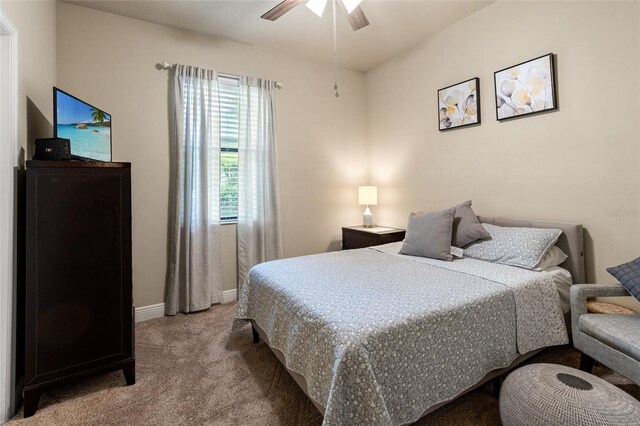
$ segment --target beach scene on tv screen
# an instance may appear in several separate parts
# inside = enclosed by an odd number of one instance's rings
[[[111,115],[92,107],[62,92],[57,92],[57,137],[70,139],[71,154],[102,161],[111,161]]]

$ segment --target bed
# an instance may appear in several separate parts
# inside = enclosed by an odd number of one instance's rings
[[[267,262],[253,268],[240,293],[234,328],[251,322],[255,336],[263,339],[324,416],[324,425],[398,425],[411,423],[459,396],[497,377],[547,347],[569,343],[565,318],[567,312],[555,275],[472,259],[447,262],[398,254],[399,242],[388,245]],[[556,244],[570,257],[559,266],[570,273],[575,283],[584,282],[583,232],[581,225],[555,222],[511,220],[479,217],[480,222],[503,226],[554,228],[564,231]]]

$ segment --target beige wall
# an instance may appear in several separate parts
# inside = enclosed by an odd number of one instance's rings
[[[325,251],[330,248],[339,248],[340,227],[360,221],[360,209],[357,205],[356,186],[366,181],[365,99],[364,75],[346,71],[341,73],[341,98],[334,99],[332,67],[280,52],[232,42],[92,10],[64,3],[58,3],[58,82],[60,87],[110,112],[113,117],[113,161],[131,161],[133,169],[133,222],[134,294],[137,307],[162,302],[164,297],[167,249],[167,226],[169,163],[167,94],[169,73],[155,69],[155,64],[162,61],[178,62],[212,68],[225,72],[264,77],[284,82],[284,88],[277,94],[278,151],[285,257]],[[222,227],[224,289],[235,288],[235,226]]]
[[[640,4],[636,2],[498,2],[445,29],[423,43],[366,74],[368,123],[370,184],[379,185],[382,205],[378,207],[378,222],[403,227],[411,210],[442,209],[472,198],[476,213],[503,217],[547,219],[582,223],[588,231],[588,280],[607,283],[616,281],[604,271],[606,267],[630,260],[640,255],[640,96],[640,79],[637,71],[640,67]],[[551,52],[557,54],[559,111],[500,123],[496,122],[493,82],[494,71]],[[441,132],[437,130],[437,89],[477,76],[481,78],[482,126]]]
[[[284,81],[286,87],[278,94],[279,158],[286,257],[339,248],[340,226],[360,222],[360,209],[356,204],[355,187],[366,181],[379,186],[380,204],[375,210],[377,223],[404,227],[408,211],[443,208],[471,198],[478,214],[583,222],[587,230],[588,279],[613,283],[604,268],[630,259],[639,254],[640,158],[640,97],[625,97],[625,93],[639,93],[640,81],[633,71],[640,67],[640,4],[628,2],[499,2],[440,32],[428,40],[364,75],[343,71],[340,100],[333,99],[331,67],[274,50],[264,49],[103,13],[63,3],[58,6],[58,74],[61,87],[104,108],[114,115],[114,160],[134,162],[134,285],[137,306],[162,302],[166,267],[166,235],[168,198],[167,73],[153,67],[163,59]],[[501,123],[494,120],[493,71],[550,52],[557,54],[560,111]],[[436,89],[477,75],[481,80],[483,123],[478,127],[440,133],[437,129]],[[235,226],[222,227],[224,289],[235,287]]]
[[[52,130],[52,88],[56,81],[56,4],[52,2],[28,1],[0,1],[0,7],[18,31],[18,109],[17,113],[18,125],[18,137],[16,153],[21,166],[26,155],[30,158],[33,152],[33,139],[40,137],[50,137]],[[17,386],[9,385],[9,393],[6,397],[11,400],[11,407],[18,407],[22,402],[21,387],[21,374],[15,372],[15,355],[13,349],[7,349],[10,353],[11,372],[7,381]],[[7,325],[15,330],[16,319],[14,305],[11,324]],[[5,398],[6,386],[2,383],[0,398]],[[0,423],[3,419],[5,414],[3,411],[0,415]],[[4,234],[1,238],[11,238],[11,236]],[[11,141],[3,140],[0,143],[8,143]],[[13,295],[11,290],[4,294]]]
[[[1,1],[0,6],[18,30],[18,65],[19,69],[18,110],[18,138],[20,146],[25,149],[27,158],[31,158],[33,154],[33,139],[52,136],[52,112],[53,106],[52,89],[56,82],[56,3],[52,1]]]

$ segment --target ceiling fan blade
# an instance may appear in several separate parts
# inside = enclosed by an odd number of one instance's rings
[[[369,22],[365,15],[360,6],[356,7],[351,14],[348,13],[346,8],[342,1],[343,0],[339,0],[338,2],[354,32],[358,30],[369,25]]]
[[[261,18],[273,21],[277,20],[279,18],[287,12],[305,0],[284,0],[277,5],[261,16]]]

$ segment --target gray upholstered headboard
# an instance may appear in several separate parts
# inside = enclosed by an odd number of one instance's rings
[[[585,283],[584,237],[582,225],[569,223],[547,221],[502,219],[478,216],[480,222],[506,227],[521,227],[544,228],[561,229],[563,232],[556,245],[568,255],[568,259],[560,266],[568,270],[572,274],[574,284]]]

